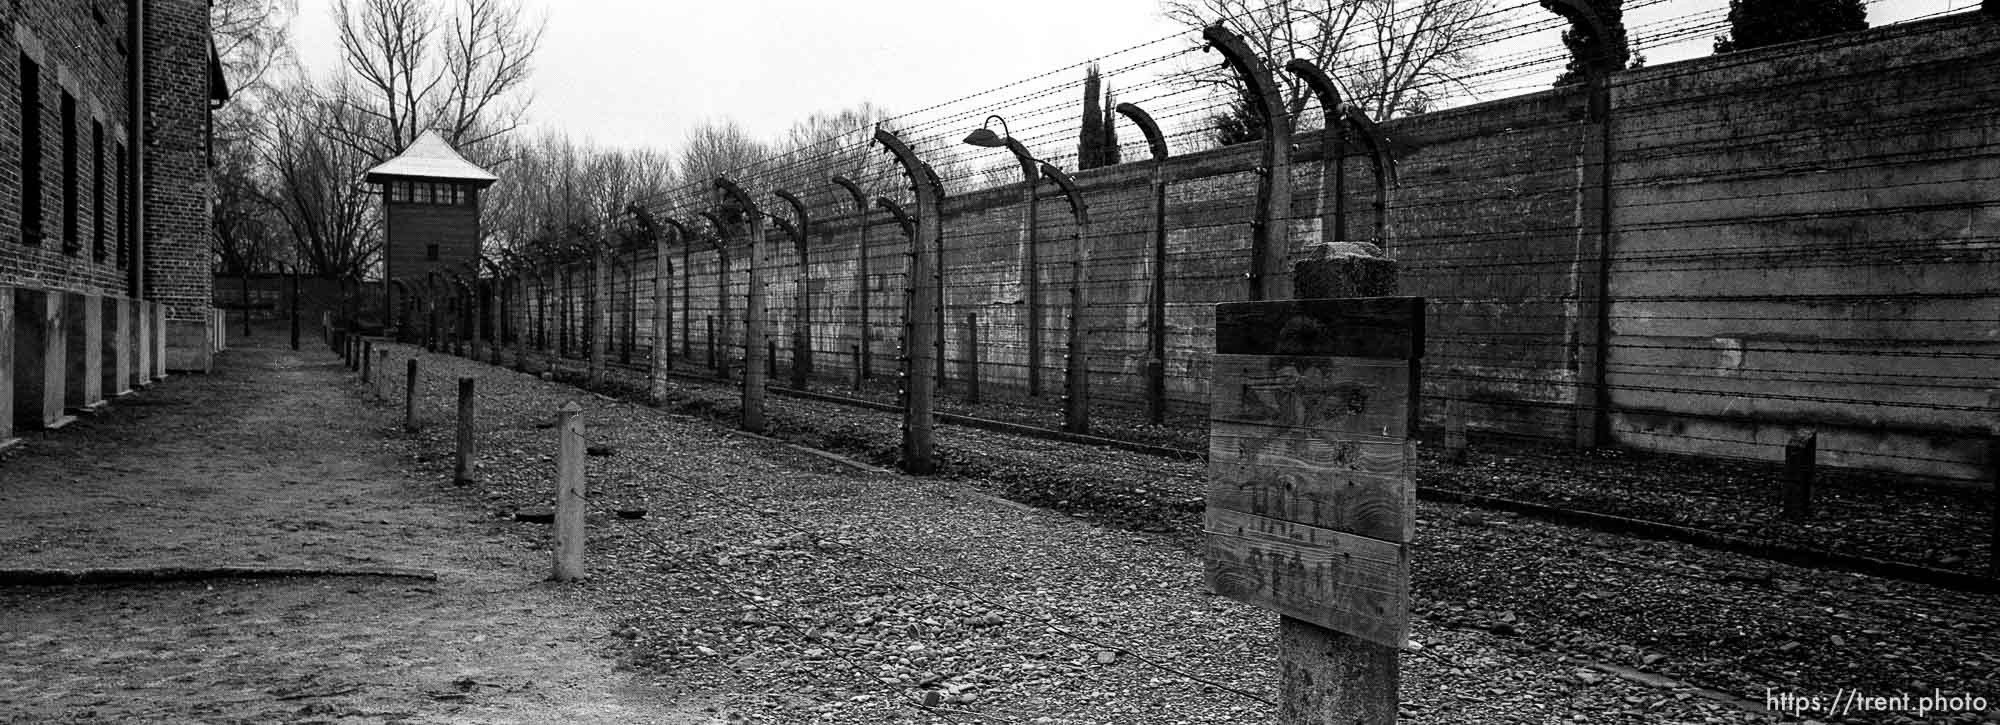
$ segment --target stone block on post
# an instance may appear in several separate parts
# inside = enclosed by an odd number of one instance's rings
[[[65,345],[64,408],[70,412],[88,414],[103,406],[102,366],[102,298],[94,294],[70,292],[61,294],[64,307]]]
[[[101,354],[103,360],[102,373],[102,391],[107,398],[121,396],[131,392],[132,365],[131,306],[126,299],[116,296],[105,296],[101,298],[103,306],[103,322]]]
[[[14,360],[16,343],[15,330],[16,320],[14,288],[0,285],[0,452],[19,444],[19,440],[13,433],[15,425],[15,383]]]
[[[168,311],[164,303],[154,301],[149,303],[150,309],[149,316],[152,338],[152,366],[151,373],[153,381],[162,380],[168,377],[168,336],[169,326],[167,317]]]
[[[17,428],[24,429],[61,427],[74,419],[65,415],[67,337],[62,293],[14,288],[15,321],[12,341],[14,382],[13,391],[14,420]]]
[[[132,366],[130,370],[130,387],[136,390],[147,386],[152,382],[153,356],[152,330],[149,317],[150,303],[142,299],[131,299],[126,304],[130,308],[131,322],[130,336],[132,352]]]

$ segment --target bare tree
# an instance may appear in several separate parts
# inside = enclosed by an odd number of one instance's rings
[[[310,275],[340,278],[360,278],[381,260],[380,209],[372,190],[359,184],[362,174],[375,160],[355,148],[334,139],[332,130],[358,123],[358,111],[346,104],[326,98],[301,85],[274,91],[268,104],[270,124],[267,136],[260,142],[261,161],[270,177],[258,192],[263,203],[273,210],[296,242],[297,263]]]
[[[839,175],[865,182],[888,169],[889,159],[872,146],[874,126],[890,116],[886,110],[869,102],[836,111],[814,112],[788,129],[780,144],[785,173],[772,183],[817,203],[845,209],[849,203],[844,192],[831,185],[830,178]]]
[[[356,121],[340,128],[342,141],[378,159],[393,156],[425,129],[435,129],[457,148],[468,149],[520,127],[528,101],[522,88],[531,70],[531,61],[539,45],[544,23],[523,21],[519,0],[455,0],[447,11],[438,0],[336,0],[334,11],[343,62],[352,79],[336,89]]]
[[[294,0],[217,0],[210,5],[210,21],[220,63],[232,91],[232,102],[215,113],[212,143],[215,192],[210,240],[217,272],[240,274],[273,269],[276,262],[289,258],[290,248],[271,207],[263,201],[269,177],[261,163],[261,144],[268,136],[270,123],[263,109],[270,71],[293,60],[286,27],[296,10]]]
[[[679,181],[691,189],[704,189],[716,176],[731,173],[742,175],[770,153],[769,147],[751,138],[738,121],[728,118],[717,120],[705,120],[689,131],[680,154]]]
[[[674,182],[671,156],[659,149],[609,149],[578,142],[560,132],[545,132],[521,142],[499,141],[491,147],[505,154],[505,175],[522,181],[497,185],[483,198],[483,217],[489,248],[522,251],[533,239],[560,231],[597,229],[622,216],[624,207],[635,199],[662,199]]]
[[[217,47],[217,55],[238,107],[245,91],[261,87],[268,71],[292,60],[293,55],[289,40],[288,26],[297,9],[296,0],[214,0],[210,6],[211,32]]]
[[[1490,26],[1489,0],[1254,0],[1162,0],[1163,13],[1170,19],[1198,29],[1218,22],[1242,36],[1251,49],[1275,68],[1295,57],[1314,61],[1345,87],[1344,101],[1363,107],[1377,120],[1428,110],[1449,92],[1464,88],[1459,76],[1468,69],[1484,30]],[[1253,104],[1243,104],[1241,81],[1225,68],[1212,64],[1185,72],[1191,82],[1223,89],[1231,108],[1208,121],[1222,141],[1246,140],[1261,135],[1261,120],[1244,116],[1258,111]],[[1320,109],[1310,102],[1310,90],[1296,77],[1278,70],[1273,76],[1280,85],[1288,116],[1320,124]]]

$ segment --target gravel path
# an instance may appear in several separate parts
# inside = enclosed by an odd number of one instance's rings
[[[426,354],[425,402],[443,420],[450,378],[466,374],[480,379],[484,478],[478,493],[496,516],[551,506],[552,411],[569,399],[585,403],[591,442],[610,455],[592,457],[592,595],[615,613],[617,656],[675,687],[709,694],[746,719],[773,722],[1267,723],[1274,617],[1203,593],[1191,521],[1200,509],[1201,465],[954,427],[940,442],[946,475],[921,479],[847,466],[770,441],[735,435],[711,421],[671,414],[464,360]],[[1753,722],[1777,719],[1760,711],[1766,689],[1825,697],[1844,687],[1882,694],[1916,690],[2000,697],[1996,598],[1777,565],[1676,544],[1638,541],[1425,503],[1420,509],[1415,569],[1420,618],[1403,669],[1404,720],[1430,723]],[[893,415],[775,397],[771,413],[776,432],[881,465],[895,448]],[[730,411],[734,393],[727,385],[676,381],[673,408],[697,412]],[[421,435],[412,449],[438,478],[448,478],[448,434],[440,428]],[[608,516],[613,509],[642,507],[651,513],[637,522]],[[2000,722],[1999,708],[1946,720]],[[625,376],[602,389],[636,391],[638,381]]]

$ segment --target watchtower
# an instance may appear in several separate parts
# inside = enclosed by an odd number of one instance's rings
[[[435,131],[425,131],[401,153],[366,172],[365,182],[380,185],[385,204],[385,234],[383,292],[385,316],[393,318],[397,305],[393,295],[394,281],[400,279],[413,287],[450,270],[478,269],[480,229],[479,192],[497,181],[496,176],[466,160]]]

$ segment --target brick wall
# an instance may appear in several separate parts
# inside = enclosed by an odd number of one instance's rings
[[[118,295],[127,292],[125,267],[115,247],[118,225],[123,223],[115,151],[128,142],[129,117],[126,90],[125,4],[121,2],[84,3],[71,0],[23,0],[0,7],[0,127],[0,233],[0,285]],[[25,54],[39,66],[42,220],[39,244],[28,244],[21,226],[22,162],[22,67],[19,59]],[[66,92],[75,99],[74,135],[76,147],[76,250],[65,251],[62,98]],[[99,163],[105,175],[104,223],[107,254],[100,258],[93,249],[98,229],[92,190]],[[93,123],[104,130],[102,153],[94,156]]]
[[[145,297],[165,303],[169,320],[168,363],[172,369],[207,370],[212,289],[210,236],[212,186],[208,171],[208,80],[209,18],[205,0],[147,0],[145,40],[149,63],[146,79],[148,126],[145,151],[148,177],[145,189]]]

